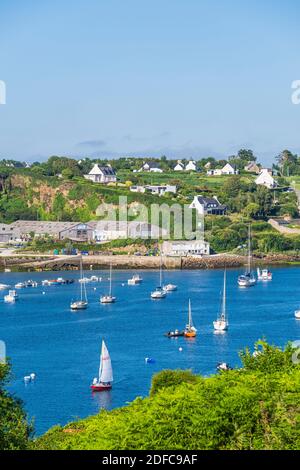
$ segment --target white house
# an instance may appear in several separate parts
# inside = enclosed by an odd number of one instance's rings
[[[184,169],[184,167],[182,163],[180,162],[182,161],[178,161],[176,166],[174,167],[174,171],[183,171]]]
[[[221,171],[223,175],[234,175],[238,173],[238,170],[234,169],[236,168],[234,167],[229,163],[227,163],[222,169]]]
[[[277,185],[276,181],[270,173],[269,169],[262,169],[259,175],[255,180],[255,183],[258,185],[263,185],[268,188],[271,189],[276,187]]]
[[[208,241],[202,240],[191,240],[189,241],[164,241],[162,245],[162,251],[164,255],[169,256],[201,256],[210,254],[210,246]]]
[[[192,160],[190,160],[187,164],[185,168],[186,171],[196,171],[196,162]]]
[[[100,166],[96,163],[91,170],[87,175],[84,175],[85,178],[90,180],[96,183],[104,183],[104,184],[112,182],[116,182],[117,178],[115,172],[110,165],[104,166]]]
[[[151,161],[149,162],[145,162],[139,171],[140,172],[153,172],[162,173],[163,171],[160,167],[158,163]]]
[[[211,170],[208,170],[207,173],[208,176],[214,176],[229,175],[233,175],[238,174],[238,170],[237,170],[229,163],[227,163],[223,168],[219,168]]]
[[[215,195],[213,198],[210,198],[204,197],[200,195],[194,197],[193,201],[189,207],[191,209],[195,209],[198,213],[200,215],[225,215],[226,213],[227,207],[224,205],[220,204],[220,203]]]

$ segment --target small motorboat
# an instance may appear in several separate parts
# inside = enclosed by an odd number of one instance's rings
[[[184,336],[185,331],[181,331],[177,329],[173,331],[169,331],[169,332],[164,335],[169,338],[180,337]]]
[[[300,310],[297,310],[294,312],[295,318],[300,320]]]
[[[26,286],[27,285],[23,282],[18,282],[20,283],[15,284],[15,288],[18,289],[25,288]]]
[[[218,363],[217,367],[216,367],[218,371],[225,371],[232,370],[232,369],[227,363],[223,362],[222,363]]]
[[[258,266],[257,271],[257,279],[260,280],[264,281],[268,281],[272,280],[272,273],[267,269],[263,269],[261,270]]]
[[[134,274],[136,275],[133,275],[131,279],[128,279],[128,285],[137,285],[141,283],[143,279],[142,278],[139,274]]]
[[[100,361],[99,374],[98,378],[94,378],[92,383],[91,388],[93,392],[98,392],[107,391],[111,389],[113,380],[113,374],[110,355],[103,339],[100,357]]]
[[[197,329],[194,327],[192,317],[191,302],[189,299],[188,317],[188,323],[184,331],[184,336],[188,338],[192,338],[196,337],[197,333]]]
[[[171,284],[168,284],[164,286],[163,287],[163,288],[167,293],[172,292],[177,290],[177,286],[173,284],[169,283]]]
[[[9,294],[4,296],[4,301],[8,303],[14,303],[18,298],[18,296],[15,290],[9,290]]]
[[[90,282],[90,278],[86,277],[84,277],[78,280],[80,281],[78,282],[83,283],[89,283]]]
[[[25,287],[37,287],[38,285],[38,283],[37,282],[32,280],[29,280],[25,282]]]
[[[1,282],[0,286],[0,290],[5,290],[9,289],[10,286],[6,284],[2,284]]]

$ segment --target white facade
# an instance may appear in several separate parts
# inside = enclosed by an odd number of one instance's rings
[[[210,246],[208,241],[202,240],[192,240],[190,241],[167,241],[163,242],[162,249],[164,255],[169,256],[201,256],[210,254]]]
[[[174,166],[174,171],[183,171],[184,169],[184,167],[182,163],[180,162],[179,161],[175,167]]]
[[[158,226],[144,222],[133,221],[129,222],[123,221],[107,221],[103,220],[97,222],[94,228],[93,237],[96,242],[130,238],[131,239],[140,239],[138,238],[146,239],[150,238],[153,239],[157,239],[167,234],[166,230],[161,228]]]
[[[114,170],[109,166],[100,166],[97,164],[95,164],[90,172],[86,175],[84,175],[85,178],[94,182],[95,183],[102,183],[104,184],[112,182],[116,182],[117,179]]]
[[[222,174],[227,175],[233,175],[237,174],[237,172],[233,166],[229,163],[227,163],[222,169]]]
[[[209,214],[210,215],[224,215],[226,212],[226,206],[222,205],[221,205],[216,196],[215,196],[211,198],[207,198],[199,195],[200,196],[194,196],[193,202],[190,204],[189,208],[191,209],[195,209],[199,215],[204,216]]]
[[[151,172],[162,173],[163,171],[159,166],[159,165],[154,162],[145,162],[139,171],[140,172],[147,172],[147,171]]]
[[[196,171],[196,163],[197,162],[190,160],[186,166],[185,169],[187,171]]]
[[[208,176],[214,176],[229,175],[233,175],[238,174],[238,170],[237,170],[229,163],[227,163],[223,168],[208,170],[207,173]]]
[[[270,173],[268,169],[262,169],[259,175],[255,180],[255,183],[258,185],[263,185],[269,189],[271,189],[277,186],[277,184],[275,180],[271,174]]]

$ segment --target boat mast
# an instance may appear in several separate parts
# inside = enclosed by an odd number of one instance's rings
[[[252,272],[251,271],[251,227],[249,223],[248,230],[248,273]]]
[[[159,286],[162,287],[162,254],[160,250],[160,282]]]
[[[83,300],[83,281],[82,264],[82,257],[80,257],[80,282],[81,280],[80,285],[80,299],[82,303]]]
[[[226,315],[226,267],[224,273],[223,291],[223,296],[222,309],[221,316],[225,321]]]
[[[103,344],[104,342],[102,339],[102,343],[100,355],[99,373],[99,377],[98,381],[99,383],[101,382],[102,368],[103,351],[104,346]]]
[[[110,263],[110,283],[109,292],[109,296],[112,296],[112,263]]]
[[[192,319],[191,306],[191,302],[189,298],[188,318],[188,325],[190,330],[192,326]]]

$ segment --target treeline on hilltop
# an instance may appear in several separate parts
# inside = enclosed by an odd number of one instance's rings
[[[82,176],[90,170],[95,161],[88,158],[77,160],[70,158],[53,156],[43,163],[35,162],[30,167],[10,160],[0,160],[0,222],[9,223],[19,219],[28,220],[43,220],[85,222],[98,218],[97,209],[101,203],[112,204],[118,214],[119,196],[126,196],[131,221],[139,215],[139,204],[146,206],[150,218],[152,204],[164,204],[168,207],[174,204],[189,205],[195,195],[199,194],[210,197],[217,196],[221,204],[225,204],[227,208],[227,217],[206,217],[206,238],[210,243],[213,251],[220,252],[238,250],[246,241],[246,227],[249,222],[253,222],[253,250],[259,252],[299,251],[300,242],[298,236],[286,236],[278,233],[269,225],[265,223],[269,218],[279,216],[293,218],[298,216],[298,204],[295,191],[286,191],[290,184],[289,177],[276,176],[278,187],[273,191],[255,183],[255,175],[241,171],[239,175],[210,177],[205,174],[204,165],[209,161],[212,166],[224,163],[210,158],[197,161],[200,172],[177,172],[147,173],[133,172],[134,169],[139,169],[145,159],[123,158],[116,160],[102,160],[101,163],[112,163],[117,170],[117,182],[106,185],[93,183]],[[130,185],[171,184],[177,187],[177,194],[167,193],[161,197],[148,193],[135,193],[130,191]],[[236,156],[229,157],[231,162],[243,168],[244,163],[256,159],[251,150],[240,150]],[[299,158],[284,150],[278,159],[278,166],[286,173],[287,165],[293,162],[297,167]],[[173,169],[175,161],[162,157],[159,161],[162,168]],[[46,243],[39,243],[41,250],[46,249]],[[175,219],[171,214],[171,227]]]
[[[70,423],[64,427],[56,426],[40,437],[34,440],[30,439],[31,428],[24,420],[24,415],[18,402],[13,403],[4,390],[3,379],[0,383],[0,449],[69,450],[81,449],[126,450],[171,450],[175,449],[194,450],[300,450],[300,376],[299,353],[290,343],[284,351],[263,341],[259,341],[255,346],[255,356],[248,348],[240,353],[242,368],[222,372],[206,378],[194,375],[190,371],[170,370],[162,371],[154,376],[149,398],[138,398],[127,406],[110,411],[103,410],[98,414],[85,419]],[[2,378],[7,373],[1,364]],[[5,402],[9,399],[8,408]]]

